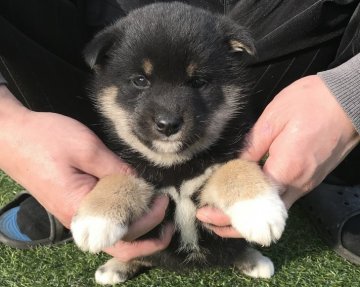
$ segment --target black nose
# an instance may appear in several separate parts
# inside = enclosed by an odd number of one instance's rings
[[[155,118],[155,127],[157,131],[167,136],[169,136],[175,134],[181,129],[183,122],[182,118],[174,116],[168,115],[160,115]]]

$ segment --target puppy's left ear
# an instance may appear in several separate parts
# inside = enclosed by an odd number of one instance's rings
[[[254,41],[249,31],[244,27],[231,20],[226,18],[224,25],[226,41],[227,41],[232,52],[244,52],[250,55],[254,56],[256,53],[255,44],[254,46]]]
[[[120,41],[122,37],[123,33],[121,22],[120,21],[108,27],[98,33],[90,42],[85,48],[84,53],[84,57],[86,62],[90,67],[92,69],[97,70],[103,66],[106,62],[109,56],[109,52],[114,44]]]

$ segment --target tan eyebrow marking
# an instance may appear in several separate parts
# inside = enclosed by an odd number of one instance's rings
[[[186,71],[189,77],[193,77],[192,76],[194,73],[197,67],[198,66],[194,63],[190,63],[187,68]]]
[[[152,74],[153,69],[153,65],[150,60],[151,59],[144,59],[143,62],[143,69],[146,75],[149,76]]]

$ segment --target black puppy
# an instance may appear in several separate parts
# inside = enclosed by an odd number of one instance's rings
[[[210,264],[233,265],[246,274],[255,277],[270,277],[274,271],[272,262],[247,244],[245,240],[268,246],[273,241],[279,239],[284,229],[287,213],[275,186],[264,176],[257,164],[236,159],[252,122],[247,92],[248,84],[245,65],[247,57],[255,52],[252,41],[247,31],[231,19],[180,3],[154,4],[134,11],[96,36],[86,49],[86,60],[95,71],[92,96],[99,110],[104,117],[115,151],[136,170],[138,177],[127,175],[114,175],[103,178],[85,198],[71,226],[75,242],[81,249],[96,252],[114,244],[126,234],[129,224],[146,212],[155,194],[165,193],[172,199],[173,207],[169,209],[167,219],[175,222],[176,232],[169,247],[164,251],[152,256],[125,263],[112,259],[97,270],[96,281],[102,284],[112,284],[125,281],[136,273],[142,266],[157,266],[174,267]],[[233,225],[246,240],[222,239],[212,234],[196,221],[196,208],[210,204],[221,209],[231,218]]]

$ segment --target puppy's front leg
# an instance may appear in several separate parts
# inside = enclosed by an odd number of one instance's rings
[[[127,232],[129,223],[143,214],[147,210],[153,195],[153,188],[147,183],[141,179],[136,178],[132,176],[119,174],[105,177],[101,179],[90,193],[86,195],[80,205],[80,207],[73,219],[71,225],[71,230],[76,244],[84,251],[97,252],[101,251],[103,248],[111,246],[123,237]]]
[[[284,229],[287,217],[287,211],[284,204],[279,195],[277,187],[266,177],[258,165],[252,162],[237,159],[228,162],[219,168],[210,178],[204,188],[201,194],[201,205],[209,204],[222,209],[231,219],[232,226],[248,241],[257,243],[266,246],[270,245],[272,241],[278,240],[281,236]]]

